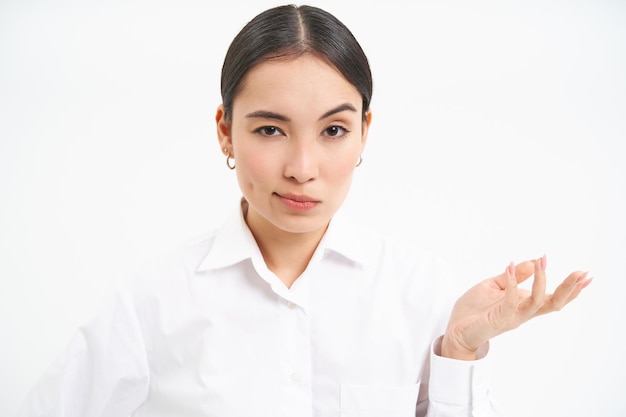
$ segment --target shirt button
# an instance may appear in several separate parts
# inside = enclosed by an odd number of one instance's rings
[[[290,379],[292,383],[296,384],[301,382],[301,375],[298,373],[293,373],[292,375],[291,373]]]
[[[296,308],[296,304],[290,301],[287,302],[287,307],[292,310]]]

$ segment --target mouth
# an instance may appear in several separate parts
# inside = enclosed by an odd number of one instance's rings
[[[281,194],[275,193],[283,203],[286,206],[291,209],[299,211],[304,211],[309,210],[315,207],[319,204],[321,204],[321,201],[309,196],[305,195],[293,194],[289,193],[285,194]]]

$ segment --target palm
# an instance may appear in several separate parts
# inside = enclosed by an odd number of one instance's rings
[[[444,340],[444,348],[452,353],[446,356],[453,356],[469,357],[474,354],[478,348],[490,339],[504,332],[514,329],[535,316],[559,310],[565,305],[577,297],[581,290],[589,284],[590,280],[585,278],[587,274],[580,271],[573,272],[559,285],[553,294],[546,294],[545,258],[523,262],[514,267],[512,263],[504,273],[483,281],[471,288],[457,300],[451,315]],[[518,288],[518,284],[526,280],[533,274],[534,278],[531,291]]]

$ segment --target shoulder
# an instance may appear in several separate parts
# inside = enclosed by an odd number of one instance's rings
[[[129,275],[128,287],[133,293],[138,294],[163,290],[167,291],[183,284],[194,276],[200,265],[212,248],[218,234],[218,229],[192,237],[160,253],[154,255],[136,265]]]
[[[366,226],[355,226],[352,232],[359,243],[364,261],[358,284],[358,292],[373,305],[385,305],[394,310],[405,312],[407,316],[441,325],[441,321],[446,317],[453,301],[451,296],[452,278],[448,264],[444,258],[418,242],[408,242],[372,229]]]
[[[388,235],[366,225],[356,224],[344,216],[334,219],[327,244],[328,249],[333,250],[361,265],[369,280],[379,281],[388,285],[396,285],[402,288],[414,290],[419,289],[439,292],[445,289],[449,275],[447,264],[443,258],[426,247],[424,243],[419,241],[411,242]]]
[[[427,247],[424,242],[417,238],[413,241],[404,240],[389,235],[365,225],[358,225],[347,222],[342,228],[342,233],[348,233],[353,236],[352,240],[354,244],[358,246],[365,264],[373,267],[384,265],[399,270],[423,270],[436,271],[444,273],[448,270],[444,258]]]
[[[386,276],[392,275],[403,281],[409,287],[429,288],[438,292],[447,286],[449,275],[449,271],[447,263],[442,256],[415,242],[409,242],[393,237],[376,234],[371,235],[372,253],[377,253],[377,268],[386,271]]]

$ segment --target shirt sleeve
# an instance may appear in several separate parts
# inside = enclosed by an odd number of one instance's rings
[[[428,408],[427,417],[461,417],[465,416],[478,417],[495,417],[499,416],[490,394],[489,383],[489,365],[487,356],[488,344],[484,345],[478,352],[478,359],[473,361],[454,360],[439,355],[442,336],[433,342],[430,354],[430,374],[428,384]]]
[[[121,291],[114,294],[98,315],[79,329],[65,350],[56,360],[26,397],[18,413],[18,417],[127,417],[143,402],[147,395],[149,383],[148,365],[141,331],[130,294]]]

